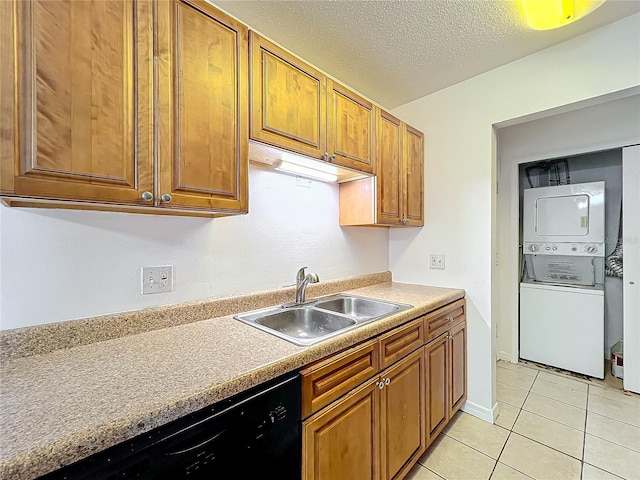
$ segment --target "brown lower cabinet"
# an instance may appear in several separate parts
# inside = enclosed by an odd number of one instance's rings
[[[303,479],[325,479],[330,480],[379,478],[378,469],[378,452],[377,441],[380,429],[379,414],[379,378],[373,378],[303,423]]]
[[[459,409],[466,399],[466,322],[462,321],[429,343],[425,348],[425,359],[427,375],[427,445],[431,444],[453,416]]]
[[[306,410],[308,417],[303,422],[303,480],[383,480],[402,479],[443,429],[453,415],[466,400],[466,341],[465,302],[461,300],[440,309],[446,319],[451,318],[452,307],[460,309],[449,329],[424,345],[422,332],[428,330],[428,324],[439,320],[438,312],[427,314],[380,336],[377,340],[373,339],[327,359],[322,360],[302,371],[304,385],[306,376],[313,380],[303,391],[303,404],[317,406]],[[357,371],[371,371],[371,377],[355,386],[342,396],[330,402],[322,401],[326,396],[325,389],[316,388],[320,384],[338,389],[347,384],[346,370],[352,371],[360,362],[368,367]],[[406,351],[405,355],[398,359],[396,351]],[[380,348],[378,354],[372,353],[372,346]],[[413,345],[412,349],[401,349],[401,345]],[[373,358],[377,365],[371,363]]]

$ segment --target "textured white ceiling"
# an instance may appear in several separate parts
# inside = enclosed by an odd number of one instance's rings
[[[370,1],[318,0],[296,1],[246,0],[224,1],[210,0],[216,5],[291,51],[387,108],[393,108],[578,35],[640,11],[640,0],[608,0],[592,14],[563,28],[547,31],[535,31],[528,28],[518,0],[476,0]]]

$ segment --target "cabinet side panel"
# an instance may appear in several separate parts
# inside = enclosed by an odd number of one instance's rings
[[[341,226],[358,225],[370,225],[375,223],[375,212],[376,204],[375,200],[376,190],[376,179],[374,177],[342,183],[339,186],[339,221]]]

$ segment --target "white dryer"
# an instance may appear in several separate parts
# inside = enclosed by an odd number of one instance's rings
[[[587,256],[604,256],[605,220],[605,189],[604,182],[595,182],[528,189],[524,190],[523,215],[523,246],[525,254],[537,254]]]
[[[520,290],[520,358],[600,378],[604,378],[604,219],[604,182],[587,183],[528,189],[524,191],[523,216],[523,246],[525,273]]]

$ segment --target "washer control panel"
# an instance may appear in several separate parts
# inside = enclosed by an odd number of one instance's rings
[[[579,256],[604,257],[604,243],[561,243],[539,242],[524,242],[523,247],[523,254],[554,255]]]

